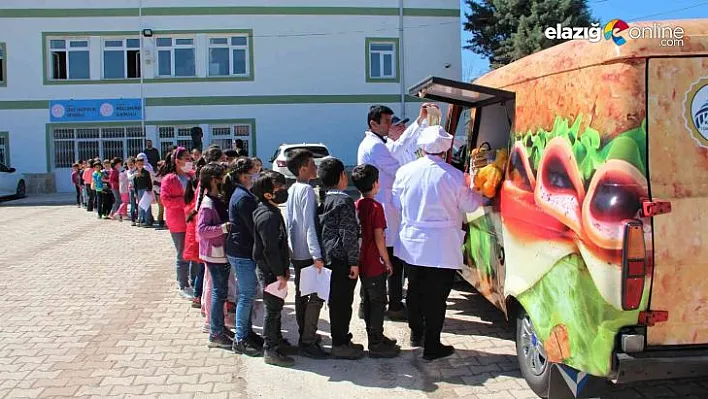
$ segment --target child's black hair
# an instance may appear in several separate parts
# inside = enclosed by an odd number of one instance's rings
[[[342,173],[346,171],[343,162],[336,158],[328,158],[323,160],[318,167],[318,176],[321,180],[324,187],[327,188],[332,188],[336,187],[339,183]]]
[[[286,180],[284,175],[276,171],[268,170],[260,174],[254,183],[251,189],[251,192],[258,197],[261,202],[266,203],[269,201],[263,196],[267,193],[273,193],[276,186],[282,185],[286,185]]]
[[[370,193],[373,189],[374,184],[378,181],[379,177],[379,171],[375,166],[368,164],[358,165],[353,169],[351,174],[352,180],[357,189],[363,194]]]
[[[77,168],[81,165],[78,163],[74,163],[73,165],[72,163],[72,168],[77,167]]]
[[[215,162],[219,162],[223,156],[223,152],[221,148],[217,146],[212,145],[206,149],[202,155],[206,162],[206,163]]]
[[[200,176],[201,170],[207,163],[204,157],[201,157],[196,163],[196,169],[194,177],[189,179],[185,192],[184,196],[185,204],[190,205],[196,195],[197,185]],[[191,222],[193,218],[197,215],[197,211],[194,209],[192,209],[186,219],[187,223]]]
[[[111,161],[111,167],[114,168],[118,163],[122,164],[123,162],[122,158],[118,157],[114,157]]]
[[[201,168],[200,173],[199,181],[200,187],[200,191],[198,199],[197,207],[197,211],[199,210],[205,194],[211,187],[211,183],[212,179],[224,176],[225,170],[224,166],[219,163],[213,162],[208,164]]]
[[[224,150],[223,153],[226,157],[231,158],[237,158],[239,155],[238,151],[234,149],[226,149],[228,150]]]
[[[304,149],[295,149],[289,156],[287,160],[287,168],[294,176],[299,177],[299,172],[301,168],[307,164],[310,160],[314,158],[313,154],[310,150]]]
[[[101,165],[103,164],[99,161],[95,161],[90,165],[94,168],[103,166]]]

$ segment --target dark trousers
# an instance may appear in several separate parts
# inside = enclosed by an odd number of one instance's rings
[[[106,216],[110,215],[114,200],[113,193],[109,190],[104,189],[103,194],[103,204],[102,215]]]
[[[190,272],[191,276],[191,284],[193,288],[194,292],[194,297],[200,297],[202,296],[204,276],[205,273],[204,268],[204,264],[192,261],[190,262],[191,266]]]
[[[282,312],[284,305],[284,300],[269,293],[263,291],[263,300],[265,308],[264,325],[264,349],[269,350],[276,350],[283,341],[282,330],[281,332],[282,322]],[[263,288],[278,280],[272,273],[264,273],[260,267],[256,267],[256,274]]]
[[[383,333],[384,315],[387,302],[386,293],[386,285],[387,275],[385,273],[378,276],[372,277],[361,277],[362,289],[361,291],[364,316],[368,337],[370,343],[379,343]]]
[[[211,337],[217,337],[223,334],[225,329],[224,322],[224,303],[226,302],[228,290],[228,281],[231,268],[229,263],[220,264],[210,263],[206,263],[208,269],[211,277],[212,285],[212,295],[210,319]]]
[[[405,263],[401,260],[393,255],[393,247],[387,247],[388,254],[391,261],[393,271],[392,275],[388,277],[388,282],[389,310],[394,311],[400,311],[403,307],[403,288]]]
[[[75,186],[76,194],[76,199],[77,205],[81,206],[82,202],[82,190],[80,186]]]
[[[130,205],[130,218],[132,222],[136,222],[138,214],[136,194],[135,190],[131,189],[129,193]]]
[[[300,344],[310,345],[316,342],[319,318],[320,312],[323,305],[324,301],[315,294],[301,296],[300,291],[300,273],[303,268],[310,266],[314,264],[314,260],[291,260],[295,270],[296,300],[295,300],[296,316],[300,338]]]
[[[446,306],[446,301],[452,288],[456,270],[408,265],[408,292],[407,296],[408,316],[408,321],[412,336],[421,337],[424,333],[425,341],[424,353],[435,352],[440,346],[440,336],[445,318]]]
[[[99,217],[101,217],[105,214],[103,212],[105,207],[104,203],[105,199],[104,192],[102,191],[96,191],[96,210]]]
[[[330,286],[329,307],[330,325],[333,346],[337,346],[346,345],[351,339],[349,331],[352,313],[352,307],[355,287],[357,280],[349,278],[349,265],[338,260],[334,260],[328,267],[332,270]]]
[[[96,191],[89,188],[88,189],[88,199],[87,210],[88,212],[92,212],[96,206],[96,201],[97,193]]]

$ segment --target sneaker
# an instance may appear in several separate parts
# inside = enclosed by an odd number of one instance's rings
[[[345,345],[336,346],[332,346],[331,355],[335,358],[339,359],[356,360],[361,359],[364,355],[363,346],[361,350],[357,347],[355,347],[351,342]]]
[[[325,359],[329,356],[328,353],[323,350],[319,343],[315,343],[311,344],[303,344],[299,346],[299,352],[302,356],[309,357],[315,359]]]
[[[257,346],[263,348],[265,341],[264,343],[264,338],[253,331],[251,330],[248,335],[247,339]]]
[[[204,324],[201,329],[202,333],[210,333],[210,325],[208,324]]]
[[[292,367],[295,363],[294,359],[284,354],[279,350],[266,350],[264,353],[264,360],[266,364],[282,367]]]
[[[389,338],[384,335],[383,334],[381,339],[383,343],[390,346],[394,346],[397,345],[397,340],[394,338]]]
[[[233,351],[238,354],[242,354],[251,357],[258,357],[263,356],[264,352],[262,347],[258,346],[247,338],[241,341],[233,341]]]
[[[223,334],[228,337],[231,341],[234,341],[235,339],[235,334],[231,329],[227,328],[225,328]]]
[[[136,226],[137,226],[136,222],[132,221],[134,222],[131,222],[131,226],[135,227]]]
[[[201,307],[201,297],[194,297],[192,300],[191,307],[194,308],[200,309]]]
[[[401,350],[400,346],[396,345],[391,346],[391,345],[386,344],[382,341],[377,343],[369,343],[369,357],[374,358],[392,358],[398,356]]]
[[[446,357],[452,355],[455,351],[454,347],[447,345],[441,345],[434,350],[430,351],[424,352],[423,359],[430,361]]]
[[[185,298],[188,299],[192,300],[194,298],[194,294],[192,288],[190,287],[185,287],[180,289],[180,295]]]
[[[233,343],[229,338],[224,335],[221,335],[216,337],[212,336],[209,337],[207,346],[210,348],[232,349]]]

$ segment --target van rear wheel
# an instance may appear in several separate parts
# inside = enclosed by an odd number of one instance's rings
[[[528,314],[521,308],[517,315],[516,326],[516,341],[517,357],[522,375],[532,390],[540,397],[547,398],[548,396],[551,366],[547,359],[543,345],[538,338],[534,327]]]

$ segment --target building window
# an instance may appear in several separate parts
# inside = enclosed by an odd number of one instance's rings
[[[54,168],[69,168],[77,160],[85,160],[97,158],[108,159],[119,157],[126,159],[131,156],[135,156],[144,150],[145,136],[143,129],[139,126],[117,127],[88,127],[77,128],[53,128],[52,133],[54,148]]]
[[[366,41],[367,81],[371,81],[398,82],[399,77],[398,70],[399,66],[398,43],[398,39],[377,39],[368,38]]]
[[[9,132],[0,132],[0,163],[1,163],[7,166],[11,166],[10,161]]]
[[[0,43],[0,86],[5,86],[7,82],[6,71],[6,47],[5,43]]]
[[[141,70],[140,47],[140,39],[136,38],[130,39],[103,39],[103,79],[129,79],[140,78]]]
[[[164,37],[157,38],[158,58],[158,76],[163,77],[191,77],[196,76],[195,59],[195,51],[194,38],[181,38]]]
[[[158,126],[158,135],[161,154],[165,155],[169,152],[170,148],[179,146],[191,149],[192,145],[191,130],[193,126]]]
[[[54,80],[71,80],[90,79],[90,67],[89,44],[88,39],[50,39],[51,78]]]
[[[244,142],[244,147],[251,156],[254,152],[252,145],[253,141],[252,136],[252,128],[251,124],[234,124],[232,125],[214,125],[210,126],[212,139],[210,144],[219,146],[223,149],[229,149],[234,148],[234,143],[238,138]]]
[[[208,70],[209,76],[247,76],[249,73],[249,38],[245,35],[225,37],[213,37],[209,39],[209,68]]]

